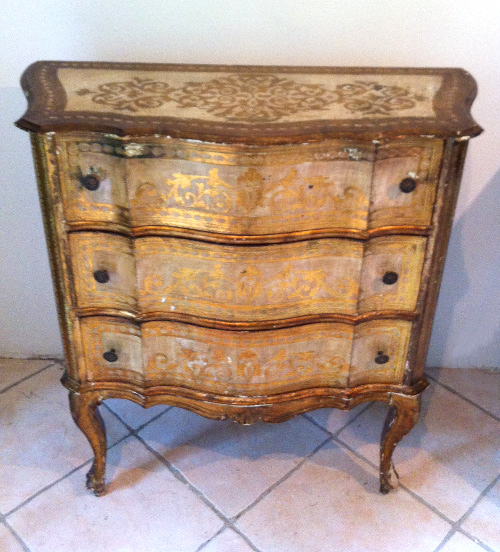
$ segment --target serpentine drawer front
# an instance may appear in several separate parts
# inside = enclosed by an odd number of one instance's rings
[[[94,463],[88,475],[88,486],[97,495],[104,493],[106,437],[97,406],[107,397],[127,398],[142,405],[167,404],[183,407],[213,419],[231,418],[239,422],[280,421],[319,407],[349,408],[366,401],[380,400],[391,404],[381,441],[380,488],[385,494],[392,487],[390,470],[393,448],[418,420],[419,395],[425,388],[424,363],[467,142],[481,131],[468,112],[476,91],[472,77],[460,69],[317,68],[39,62],[27,68],[21,82],[28,98],[28,111],[17,123],[31,135],[67,365],[63,383],[69,390],[72,415],[94,450]]]

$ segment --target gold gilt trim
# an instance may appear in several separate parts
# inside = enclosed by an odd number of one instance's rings
[[[201,317],[188,314],[172,312],[166,313],[162,311],[150,312],[146,314],[141,314],[136,311],[108,308],[101,308],[89,307],[73,309],[74,314],[78,317],[108,316],[135,321],[139,323],[153,321],[175,321],[203,327],[227,330],[242,330],[247,331],[285,328],[321,322],[336,322],[355,325],[374,320],[405,320],[412,321],[418,318],[419,313],[415,311],[389,311],[385,310],[358,315],[340,314],[315,314],[283,319],[260,321],[227,321]]]
[[[62,211],[62,204],[58,187],[58,174],[56,156],[53,139],[50,135],[42,135],[30,133],[33,154],[40,202],[50,265],[59,323],[68,371],[71,377],[78,379],[78,363],[75,352],[73,341],[79,334],[79,323],[74,324],[74,320],[71,314],[71,307],[72,287],[69,280],[70,267],[66,260],[68,245],[65,239]]]
[[[105,222],[74,221],[64,223],[68,232],[98,231],[116,233],[129,237],[177,237],[197,240],[210,243],[231,244],[260,244],[289,243],[313,239],[332,238],[346,238],[366,241],[371,238],[389,235],[402,235],[429,236],[433,228],[429,226],[386,226],[372,229],[367,231],[341,228],[319,229],[285,233],[254,235],[225,234],[177,227],[149,226],[141,226],[133,227]]]

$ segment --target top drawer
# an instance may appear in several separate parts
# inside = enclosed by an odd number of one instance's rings
[[[419,143],[406,141],[376,149],[373,143],[355,144],[335,142],[289,146],[252,147],[199,144],[164,140],[157,143],[116,145],[67,136],[58,138],[65,217],[68,222],[107,222],[135,228],[148,227],[171,227],[226,234],[254,236],[318,230],[344,230],[359,231],[391,225],[426,225],[430,223],[442,145],[440,140],[428,140]],[[411,186],[400,186],[403,180]]]

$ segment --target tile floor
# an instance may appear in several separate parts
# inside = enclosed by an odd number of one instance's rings
[[[387,408],[382,404],[364,405],[349,412],[322,410],[303,415],[282,424],[259,424],[247,427],[228,422],[214,422],[176,408],[158,407],[146,410],[125,401],[107,401],[101,408],[108,432],[108,495],[97,499],[84,488],[84,477],[91,460],[91,449],[69,415],[66,392],[59,383],[62,365],[51,361],[0,360],[0,552],[89,551],[112,552],[313,552],[348,551],[475,552],[500,550],[500,373],[466,370],[429,370],[430,388],[424,395],[421,418],[414,431],[399,444],[394,457],[400,480],[399,488],[386,496],[378,494],[377,463],[378,439]]]

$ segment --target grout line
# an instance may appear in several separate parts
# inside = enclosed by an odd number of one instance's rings
[[[254,552],[261,552],[261,550],[256,547],[245,534],[241,532],[238,528],[232,525],[225,525],[211,537],[196,549],[194,552],[200,552],[218,536],[222,533],[227,530],[232,530],[242,538],[250,547]]]
[[[465,396],[448,385],[441,382],[433,376],[426,374],[426,377],[455,395],[459,397],[480,410],[497,421],[500,421],[500,417],[499,417],[492,413],[482,406]]]
[[[286,480],[295,472],[310,458],[323,447],[329,442],[330,442],[333,437],[329,436],[307,455],[300,461],[288,472],[276,481],[271,485],[256,498],[250,505],[246,507],[242,510],[235,516],[232,519],[233,522],[238,520],[258,503],[271,493],[273,490]]]
[[[145,428],[146,426],[155,421],[162,416],[171,409],[174,407],[165,405],[167,408],[147,421],[136,428],[135,429],[124,421],[121,416],[117,413],[104,401],[102,405],[111,413],[131,432],[138,432]]]
[[[331,437],[332,433],[326,428],[321,425],[315,420],[311,417],[308,416],[306,412],[300,415],[317,428],[319,429],[329,437]]]
[[[453,527],[457,524],[449,518],[435,507],[399,481],[398,488],[402,489],[420,503],[425,506],[442,519],[447,522]],[[362,455],[339,438],[334,436],[333,440],[344,447],[360,459],[368,464],[372,467],[379,473],[380,467],[364,456]]]
[[[55,365],[57,363],[55,362],[50,362],[49,364],[30,374],[11,384],[1,389],[0,390],[0,394],[2,394],[8,391],[19,384],[37,375],[51,367]]]
[[[133,430],[132,435],[151,453],[182,483],[184,484],[210,508],[224,523],[223,528],[230,527],[244,539],[255,552],[260,552],[260,550],[251,542],[247,536],[242,533],[238,528],[233,525],[233,520],[229,518],[224,514],[196,487],[182,474],[183,473],[158,452],[147,444],[148,443]]]
[[[468,509],[457,521],[454,521],[405,485],[399,481],[398,487],[403,490],[442,519],[451,525],[449,533],[445,536],[443,540],[433,552],[439,552],[442,548],[455,532],[460,532],[481,546],[489,552],[497,552],[483,543],[476,537],[461,528],[461,524],[472,511],[478,503],[500,480],[500,473],[494,479],[479,495],[472,505]],[[333,440],[341,445],[374,468],[379,472],[379,467],[337,437],[333,437]]]
[[[5,520],[3,522],[4,525],[7,529],[18,542],[24,551],[25,552],[30,552],[30,550],[28,547],[21,538]]]
[[[81,469],[86,465],[91,463],[93,459],[89,459],[73,469],[63,476],[42,488],[26,499],[19,504],[14,508],[5,514],[5,518],[6,518],[16,512],[30,502],[46,491],[50,489],[56,485],[60,482],[66,479],[76,472]]]
[[[261,552],[261,551],[239,528],[233,525],[231,525],[231,529],[236,533],[251,547],[254,552]]]
[[[452,527],[450,530],[440,543],[434,550],[433,552],[439,552],[453,536],[457,531],[455,527]]]
[[[500,474],[498,474],[486,487],[479,495],[472,505],[469,508],[461,517],[457,522],[458,525],[461,525],[469,516],[477,505],[482,499],[500,480]]]
[[[322,426],[315,420],[306,413],[302,414],[303,418],[304,417],[313,424],[320,429],[324,431],[330,436],[335,436],[342,432],[346,428],[352,423],[360,416],[370,408],[373,406],[374,402],[370,402],[362,408],[360,410],[357,414],[350,419],[338,429],[333,433],[328,430]]]
[[[363,408],[359,410],[361,411],[357,414],[345,424],[343,426],[333,433],[333,437],[337,437],[341,432],[354,422],[362,415],[368,410],[374,406],[375,402],[379,402],[377,401],[372,401],[374,402],[370,402]]]
[[[495,550],[490,547],[475,536],[468,532],[462,529],[457,529],[457,532],[461,533],[465,536],[471,540],[476,544],[488,552],[498,552],[498,550]]]
[[[199,552],[204,548],[211,542],[219,535],[224,531],[226,530],[228,526],[225,523],[218,531],[199,546],[194,552]]]
[[[93,462],[93,456],[81,464],[71,470],[63,476],[58,479],[47,485],[30,496],[4,515],[4,519],[16,512],[37,497],[46,491],[50,489],[62,481],[66,479],[72,475],[76,472],[80,470],[85,466]],[[105,449],[108,451],[127,439],[132,436],[132,432],[130,432]]]
[[[181,471],[177,468],[157,451],[150,446],[145,440],[134,432],[133,436],[150,452],[165,466],[169,469],[169,470],[178,480],[186,485],[198,496],[226,523],[230,524],[230,520],[214,505],[211,502],[202,492],[189,482],[189,480],[183,475]]]

